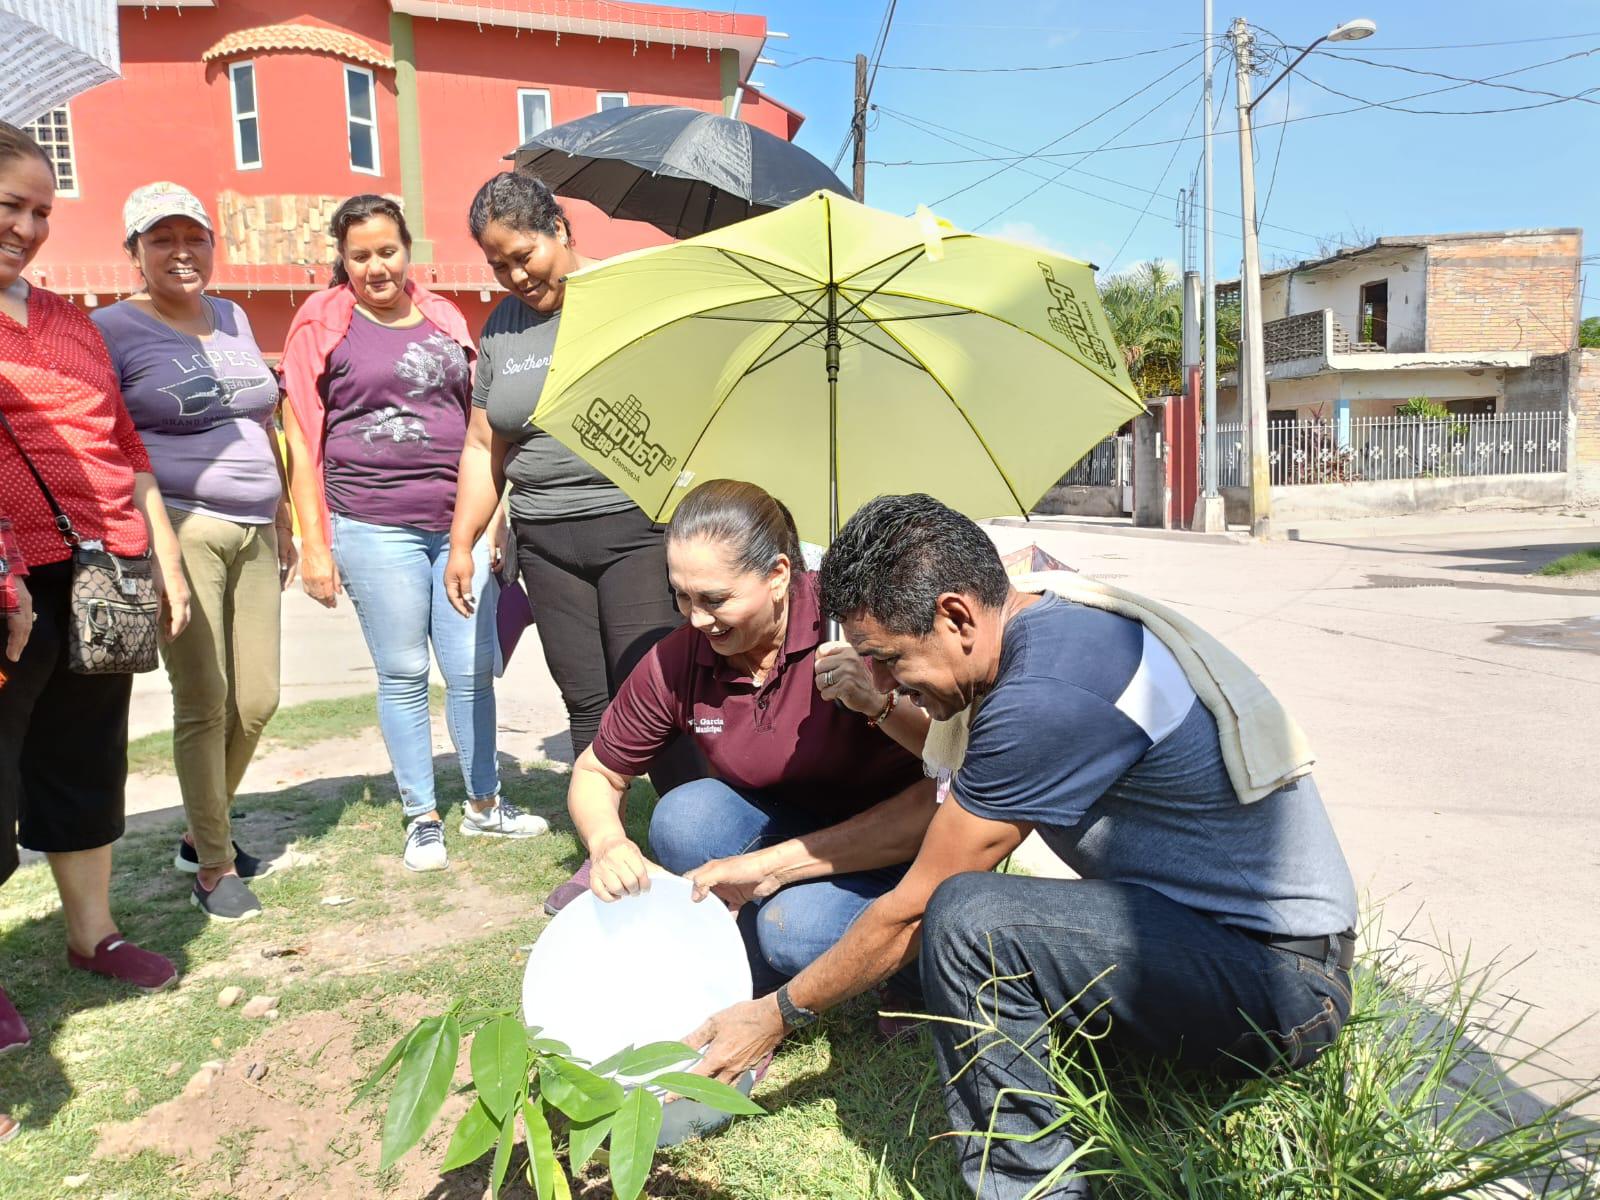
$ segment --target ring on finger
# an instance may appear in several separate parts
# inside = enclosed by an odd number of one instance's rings
[[[831,668],[823,673],[823,682],[825,687],[831,687],[833,682],[833,677],[834,673]]]

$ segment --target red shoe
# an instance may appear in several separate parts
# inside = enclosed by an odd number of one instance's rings
[[[28,1028],[20,1015],[3,990],[0,990],[0,1054],[20,1049],[29,1045],[31,1038]],[[5,1136],[0,1133],[0,1141]]]
[[[146,992],[159,991],[176,984],[177,972],[173,964],[163,956],[142,949],[127,941],[119,934],[113,933],[104,938],[96,947],[92,956],[83,956],[69,948],[67,958],[72,967],[108,976]]]

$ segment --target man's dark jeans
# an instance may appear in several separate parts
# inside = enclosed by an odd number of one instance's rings
[[[1073,1000],[1057,1020],[1058,1034],[1081,1026],[1086,1034],[1105,1034],[1101,1047],[1229,1073],[1309,1063],[1335,1039],[1350,1011],[1349,976],[1338,968],[1336,948],[1322,963],[1266,944],[1140,885],[971,873],[949,878],[932,896],[923,925],[921,977],[929,1013],[993,1027],[1016,1043],[992,1046],[964,1071],[970,1058],[996,1035],[970,1040],[975,1030],[935,1021],[930,1025],[941,1075],[952,1129],[1028,1134],[1043,1129],[1061,1116],[1055,1102],[1025,1093],[1055,1091],[1040,1062],[1048,1062],[1048,1015]],[[964,1178],[982,1200],[1020,1200],[1074,1150],[1073,1133],[1066,1126],[1033,1142],[990,1140],[984,1168],[985,1138],[957,1138]],[[1069,1177],[1050,1187],[1047,1197],[1091,1197],[1088,1180]]]

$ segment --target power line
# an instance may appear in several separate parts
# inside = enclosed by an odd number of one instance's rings
[[[1011,147],[919,117],[915,117],[881,105],[875,105],[874,110],[940,140],[963,149],[976,149],[964,142],[975,142],[1008,152],[1019,153]],[[1164,194],[1145,187],[1089,170],[1079,165],[1073,165],[1069,167],[1070,173],[1081,175],[1146,195],[1159,196]],[[1313,242],[1318,242],[1323,235],[1260,220],[1258,225],[1298,236]],[[1213,213],[1239,221],[1240,214],[1213,206]],[[1035,179],[1050,179],[1047,174],[1020,168]],[[877,162],[876,165],[896,166],[909,164]],[[1224,90],[1219,95],[1226,97],[1228,80],[1224,80]],[[1294,253],[1286,247],[1275,246],[1272,248]]]
[[[1179,42],[1168,46],[1121,55],[1077,62],[1041,65],[985,67],[880,63],[880,70],[893,71],[968,74],[990,74],[1056,72],[1122,62],[1189,47],[1190,42]],[[780,70],[810,62],[822,62],[848,65],[853,64],[853,59],[814,55],[809,55],[788,63],[776,64]]]
[[[1600,31],[1587,32],[1473,43],[1463,43],[1417,46],[1377,46],[1369,48],[1369,52],[1385,52],[1430,51],[1446,49],[1500,48],[1508,46],[1570,40],[1580,40],[1593,37],[1600,37]]]
[[[883,20],[881,31],[871,64],[866,94],[868,101],[870,99],[890,31],[898,0],[889,0]]]
[[[1486,79],[1460,76],[1393,63],[1385,63],[1348,54],[1318,51],[1317,54],[1336,60],[1353,62],[1368,66],[1411,74],[1449,80],[1465,85],[1476,85],[1526,94],[1568,100],[1574,99],[1593,104],[1600,104],[1597,100],[1590,99],[1586,94],[1580,94],[1576,97],[1540,89],[1534,89],[1494,81],[1494,77]],[[1569,57],[1576,58],[1583,57],[1595,51],[1591,50],[1577,53]]]
[[[1279,138],[1268,187],[1260,211],[1261,216],[1264,216],[1270,206],[1287,130],[1287,124],[1279,125]],[[1292,74],[1285,79],[1284,96],[1284,113],[1289,113],[1293,81]]]
[[[1174,164],[1182,147],[1181,144],[1175,144],[1163,171],[1157,181],[1156,188],[1147,198],[1143,209],[1133,222],[1128,232],[1111,258],[1105,270],[1110,273],[1136,233],[1139,226],[1148,215],[1152,200],[1164,183]],[[1184,134],[1188,133],[1201,109],[1203,98],[1197,100],[1184,129]]]
[[[1255,123],[1257,129],[1351,114],[1377,108],[1391,107],[1403,101],[1459,90],[1465,84],[1455,84],[1448,87],[1428,90],[1382,101],[1363,101],[1353,107],[1285,117],[1280,120]],[[1052,160],[1083,153],[1079,151],[1046,153],[1043,149],[1027,154],[1019,154],[1011,157],[991,156],[976,158],[936,160],[873,160],[876,166],[946,166],[993,162],[1015,163],[1032,159]],[[1197,134],[1177,139],[1164,139],[1104,146],[1095,152],[1125,151],[1170,145],[1175,141],[1192,141],[1204,136]],[[1586,51],[1516,68],[1486,78],[1492,80],[1541,68],[1600,51],[1599,45]],[[1566,101],[1552,101],[1547,103],[1482,110],[1470,114],[1457,110],[1442,110],[1436,115],[1489,115],[1545,107]],[[1426,115],[1435,115],[1422,110],[1397,109],[1406,112],[1422,112]]]
[[[1094,149],[1080,152],[1079,162],[1084,161],[1129,130],[1141,123],[1188,88],[1191,82],[1184,79],[1174,90],[1113,134]],[[1046,183],[1041,183],[974,226],[972,230],[977,231],[1010,212],[1042,190]],[[1057,179],[1072,169],[1072,164],[1065,164],[1057,174]]]
[[[1053,177],[1023,166],[1018,169],[1028,175],[1062,189],[1134,212],[1142,212],[1141,208],[1137,205],[1064,182],[1059,175]],[[957,146],[962,143],[934,131],[944,127],[921,128],[922,121],[880,106],[874,106],[877,112],[890,116],[941,140]],[[1141,186],[1128,183],[1072,166],[1068,173],[1083,174],[1093,178],[1148,195],[1157,194]],[[1304,257],[1305,251],[1263,241],[1262,245],[1297,257]],[[1271,228],[1282,229],[1315,242],[1320,236],[1275,225]],[[1219,228],[1217,232],[1236,241],[1242,240],[1242,235]],[[1239,214],[1213,208],[1214,213],[1238,220]],[[985,141],[973,135],[963,134],[959,131],[950,131],[975,141]]]
[[[1007,163],[989,174],[946,195],[934,202],[934,206],[942,205],[952,199],[988,182],[1012,169],[1019,163],[1041,155],[1051,147],[1093,124],[1135,99],[1200,57],[1197,54],[1165,72],[1115,103],[1064,133],[1044,143],[1033,153]],[[1084,152],[1076,150],[1075,155],[1082,158]]]
[[[1576,95],[1559,95],[1553,99],[1522,105],[1476,110],[1441,110],[1406,107],[1392,101],[1373,101],[1325,84],[1301,70],[1300,75],[1309,83],[1323,91],[1342,98],[1360,102],[1364,108],[1376,108],[1413,115],[1473,116],[1490,115],[1546,108],[1570,102],[1596,102],[1588,99],[1589,95],[1600,91],[1600,87],[1590,88]],[[1458,90],[1472,84],[1458,84],[1452,87],[1421,95]]]
[[[882,54],[886,44],[898,0],[888,0],[873,47],[867,83],[861,101],[863,113],[872,91]],[[856,115],[853,111],[851,123],[832,162],[832,170],[836,173],[857,132]]]

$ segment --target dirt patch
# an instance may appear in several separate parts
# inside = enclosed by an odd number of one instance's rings
[[[230,954],[189,974],[189,982],[249,975],[267,984],[361,975],[383,970],[404,969],[406,964],[424,959],[432,952],[481,937],[486,929],[503,928],[513,922],[529,922],[530,942],[544,916],[527,894],[474,881],[466,869],[457,865],[455,882],[447,893],[425,893],[405,888],[398,877],[393,888],[385,887],[386,908],[380,915],[339,920],[316,932],[263,942],[253,939],[236,946]],[[338,883],[329,881],[329,895],[337,893]],[[393,864],[393,874],[403,874],[403,868]],[[341,907],[328,910],[342,914],[349,910]]]
[[[354,1005],[341,1010],[313,1013],[275,1023],[219,1066],[201,1067],[180,1095],[131,1120],[103,1126],[96,1157],[128,1157],[149,1149],[173,1158],[186,1195],[202,1200],[225,1196],[241,1200],[277,1200],[309,1196],[357,1196],[378,1194],[382,1098],[345,1112],[351,1095],[388,1047],[379,1044],[354,1054],[352,1048],[360,1026],[361,1007]],[[483,1181],[464,1178],[442,1181],[436,1168],[448,1135],[466,1104],[453,1095],[431,1138],[384,1177],[383,1192],[403,1197],[477,1197]],[[381,1002],[386,1012],[407,1021],[422,1015],[428,1006],[417,997],[388,997]],[[465,1049],[457,1070],[457,1083],[468,1078]]]

